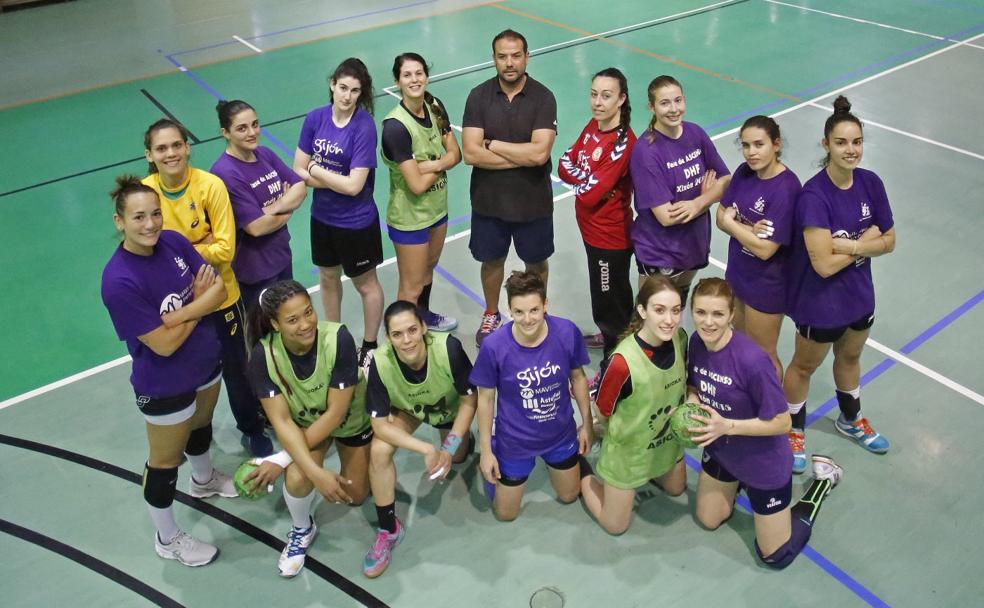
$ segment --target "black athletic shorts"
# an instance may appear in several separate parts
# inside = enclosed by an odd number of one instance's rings
[[[357,277],[375,268],[383,261],[382,242],[378,218],[365,228],[351,229],[332,226],[323,223],[311,217],[311,240],[312,260],[315,266],[327,268],[341,266],[345,275],[351,278]]]
[[[833,328],[820,328],[808,325],[797,324],[796,328],[799,334],[805,338],[814,342],[821,343],[833,343],[840,339],[846,332],[849,328],[856,331],[863,331],[868,329],[873,326],[874,320],[874,312],[844,326]]]

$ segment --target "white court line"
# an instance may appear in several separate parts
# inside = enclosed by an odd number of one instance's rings
[[[783,2],[776,0],[763,0],[769,3],[821,14],[836,18],[848,20],[863,24],[872,25],[883,28],[889,29],[942,41],[956,42],[959,44],[979,49],[984,50],[984,46],[975,45],[970,43],[956,40],[942,36],[935,35],[915,30],[908,29],[868,20],[858,18],[836,13],[810,8],[800,5]]]
[[[915,370],[962,395],[976,402],[981,405],[984,405],[984,396],[968,388],[911,359],[906,356],[883,345],[874,340],[869,337],[866,344],[879,351],[898,362],[903,364]]]
[[[885,346],[870,337],[866,341],[867,346],[879,351],[894,360],[916,371],[966,397],[984,406],[984,397],[976,392],[923,365],[900,353]],[[726,264],[710,256],[709,260],[710,264],[722,270],[726,270]]]
[[[789,113],[825,98],[842,92],[946,52],[978,38],[984,36],[983,32],[928,54],[870,76],[830,92],[818,96],[812,99],[782,110],[771,116],[776,117]],[[130,357],[126,356],[83,371],[68,377],[8,399],[0,403],[0,410],[33,397],[49,392],[129,361]],[[739,126],[710,138],[715,141],[738,132]],[[571,190],[555,197],[555,201],[562,200],[574,195]],[[394,263],[396,258],[389,258],[381,262],[380,267]],[[318,284],[309,289],[309,293],[316,293],[320,288]],[[385,91],[395,96],[389,87]],[[463,235],[471,231],[458,233]],[[456,234],[453,238],[461,238]],[[490,66],[493,62],[487,62]],[[187,68],[181,68],[184,72]],[[718,261],[714,260],[718,264],[722,264]],[[626,26],[629,28],[637,26]]]
[[[0,410],[32,398],[49,392],[122,364],[131,360],[130,356],[128,355],[102,364],[32,390],[8,399],[0,403]]]
[[[748,1],[746,0],[726,0],[666,16],[621,27],[596,34],[589,35],[531,50],[528,54],[532,56],[577,43],[611,36],[635,29],[645,27],[680,18],[688,15],[718,8],[728,5]],[[430,79],[442,78],[463,72],[471,71],[475,69],[494,66],[494,62],[490,60],[484,62],[429,76]],[[388,92],[395,87],[388,87],[384,89]]]
[[[813,104],[828,97],[839,94],[851,89],[918,63],[954,49],[971,40],[984,37],[984,33],[974,35],[928,54],[914,59],[877,73],[829,92],[824,93],[813,98],[769,115],[776,118]],[[714,140],[738,133],[741,127],[736,127],[710,138]]]
[[[240,37],[236,35],[233,35],[232,38],[237,41],[249,48],[257,53],[263,53],[262,49],[261,49]]]
[[[984,155],[979,154],[922,136],[880,123],[865,119],[861,122],[866,126],[870,125],[924,142],[933,145],[978,159],[984,161]],[[810,101],[810,106],[829,112],[830,108],[824,106]]]

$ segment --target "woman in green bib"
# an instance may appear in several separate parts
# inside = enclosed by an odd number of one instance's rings
[[[396,469],[393,460],[396,449],[401,448],[422,454],[429,479],[433,481],[444,480],[453,464],[462,463],[473,449],[474,440],[469,429],[476,410],[476,388],[467,380],[473,366],[459,340],[450,334],[429,332],[417,306],[410,302],[399,300],[386,307],[384,323],[388,341],[375,351],[368,372],[366,403],[375,435],[371,445],[371,485],[380,527],[373,545],[365,557],[363,573],[372,579],[382,574],[391,560],[392,550],[404,536],[404,527],[395,514]],[[412,435],[423,422],[439,430],[442,442],[440,447]]]
[[[637,294],[635,309],[630,325],[603,368],[596,404],[601,415],[607,419],[607,428],[597,466],[597,475],[587,475],[581,479],[581,491],[586,507],[608,533],[617,534],[625,532],[630,524],[636,489],[652,480],[671,496],[681,495],[687,487],[682,447],[673,438],[669,422],[672,411],[684,402],[686,394],[686,332],[681,328],[682,304],[680,292],[666,276],[648,277]]]
[[[389,169],[390,185],[386,220],[390,237],[395,247],[399,276],[398,299],[416,303],[429,329],[437,331],[451,331],[458,325],[455,319],[431,311],[429,302],[434,268],[439,261],[447,231],[448,213],[447,172],[461,161],[459,145],[451,129],[447,113],[442,103],[426,91],[429,70],[424,59],[416,53],[403,53],[394,59],[393,76],[401,94],[401,102],[383,119],[382,154],[384,162]]]
[[[250,381],[285,451],[267,458],[254,477],[255,486],[272,483],[282,470],[286,470],[283,494],[293,525],[278,563],[281,576],[293,577],[303,568],[306,551],[318,532],[312,515],[312,505],[318,491],[334,503],[362,504],[368,494],[369,445],[372,439],[372,429],[364,406],[365,382],[360,373],[354,340],[346,328],[339,323],[319,321],[307,291],[295,280],[277,282],[261,292],[252,319],[254,344],[249,363]],[[340,474],[322,467],[324,459],[333,440],[336,444],[341,464]]]

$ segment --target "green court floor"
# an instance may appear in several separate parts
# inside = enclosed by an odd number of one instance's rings
[[[317,606],[526,606],[540,587],[559,589],[566,606],[644,606],[696,602],[707,605],[974,606],[984,589],[975,558],[982,531],[977,507],[984,494],[966,481],[984,462],[975,446],[984,415],[979,355],[984,336],[984,249],[980,245],[984,147],[979,105],[984,93],[984,2],[977,0],[789,0],[626,0],[600,5],[579,0],[520,0],[492,3],[389,0],[351,4],[302,2],[188,2],[79,1],[0,15],[0,63],[5,74],[0,109],[0,206],[4,206],[0,315],[8,321],[0,356],[0,454],[4,458],[0,548],[10,557],[0,569],[3,605],[155,605],[214,606],[281,603]],[[785,134],[784,160],[804,181],[817,171],[823,122],[842,88],[867,126],[864,164],[886,182],[897,224],[898,250],[874,261],[878,316],[862,360],[865,412],[894,443],[888,456],[872,456],[837,436],[828,416],[834,389],[828,363],[814,376],[809,408],[816,413],[807,450],[834,453],[848,474],[826,504],[808,551],[781,574],[755,563],[751,517],[742,511],[716,533],[702,531],[693,520],[694,471],[687,496],[671,499],[655,491],[641,498],[633,528],[621,538],[604,535],[580,505],[558,505],[541,470],[534,476],[521,519],[510,525],[495,521],[481,492],[475,458],[441,487],[426,481],[419,457],[400,455],[398,509],[410,531],[388,573],[373,582],[361,577],[361,559],[373,536],[371,504],[353,510],[322,504],[317,514],[322,533],[310,554],[319,563],[293,581],[278,580],[274,565],[289,521],[279,494],[260,502],[198,500],[179,508],[179,521],[222,547],[222,559],[204,570],[191,570],[156,559],[137,476],[147,455],[142,423],[132,406],[125,347],[117,340],[98,293],[102,269],[117,243],[108,193],[119,173],[144,174],[142,132],[167,109],[194,133],[192,164],[207,169],[224,149],[214,110],[218,98],[244,98],[258,109],[266,145],[291,159],[305,112],[328,103],[326,76],[346,56],[360,56],[375,78],[377,120],[393,106],[390,67],[395,54],[414,49],[432,63],[430,88],[459,123],[469,89],[492,76],[490,38],[506,27],[525,33],[533,53],[528,71],[557,95],[559,124],[554,163],[588,120],[589,76],[606,66],[619,66],[629,77],[634,129],[641,134],[649,119],[645,94],[649,79],[666,72],[682,81],[687,95],[687,118],[709,131],[730,168],[741,163],[734,130],[751,114],[776,114]],[[478,266],[467,251],[469,167],[459,166],[449,175],[451,227],[433,300],[462,321],[458,333],[471,351],[481,312]],[[584,256],[567,188],[555,187],[557,252],[551,260],[551,311],[591,329]],[[217,462],[231,469],[244,457],[223,396],[215,422]],[[295,277],[313,287],[307,215],[302,209],[291,221]],[[349,286],[342,315],[357,334],[362,329],[357,294]],[[728,241],[717,231],[707,275],[721,274]],[[21,530],[33,531],[87,556],[73,561]],[[395,263],[379,269],[388,299],[396,295]],[[388,176],[377,171],[377,201],[384,210]],[[779,356],[789,361],[793,330],[785,327]],[[93,559],[111,567],[93,571]]]

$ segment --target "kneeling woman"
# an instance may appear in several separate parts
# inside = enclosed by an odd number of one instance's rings
[[[677,496],[686,491],[686,473],[681,444],[673,439],[669,424],[670,413],[683,402],[686,392],[686,333],[680,326],[682,311],[681,293],[667,276],[658,275],[645,280],[637,297],[635,312],[624,337],[615,349],[604,369],[596,403],[601,414],[608,419],[608,429],[603,440],[598,465],[598,477],[587,475],[581,479],[581,493],[587,508],[605,530],[612,534],[622,534],[629,527],[637,488],[653,480],[670,495]]]
[[[472,365],[458,338],[446,333],[429,332],[419,308],[411,302],[399,300],[387,306],[383,319],[388,341],[375,352],[369,367],[366,401],[375,435],[371,445],[371,485],[380,527],[375,541],[364,559],[363,573],[372,579],[383,573],[391,561],[393,548],[403,539],[404,527],[395,514],[396,471],[393,460],[395,450],[402,448],[422,454],[429,477],[434,481],[445,479],[453,463],[462,463],[472,450],[474,442],[469,430],[476,408],[475,386],[468,381]],[[412,436],[422,422],[439,429],[442,441],[441,448]]]
[[[281,576],[290,577],[297,575],[303,567],[307,550],[317,533],[317,526],[311,515],[316,489],[331,502],[360,505],[368,494],[369,445],[373,434],[364,407],[364,384],[360,384],[355,342],[343,324],[325,321],[319,322],[309,295],[302,285],[292,280],[277,282],[260,293],[251,326],[258,342],[253,346],[249,369],[250,381],[287,454],[273,455],[274,461],[287,469],[282,493],[294,524],[278,563]],[[337,441],[342,474],[323,468],[324,459],[333,439]],[[255,484],[271,483],[281,470],[267,467],[256,477]]]
[[[480,467],[497,517],[504,521],[514,520],[519,515],[525,484],[539,457],[548,465],[551,483],[561,503],[572,503],[579,494],[579,456],[586,454],[593,442],[588,386],[583,367],[590,361],[580,330],[570,320],[547,315],[546,285],[536,272],[514,272],[505,284],[512,321],[488,336],[482,345],[470,378],[479,389],[478,408],[481,455]],[[571,400],[572,392],[584,423],[577,429]]]
[[[792,473],[791,451],[786,435],[792,422],[772,362],[766,353],[747,336],[731,328],[734,311],[734,297],[729,285],[721,278],[700,280],[693,294],[692,309],[696,330],[690,341],[688,364],[690,401],[698,402],[709,417],[704,425],[695,424],[691,429],[694,441],[704,449],[697,491],[697,519],[712,531],[731,517],[738,488],[744,488],[754,514],[757,553],[766,565],[779,570],[788,566],[808,542],[822,502],[828,493],[841,479],[843,470],[828,457],[813,455],[814,480],[801,499],[791,507]]]
[[[205,566],[217,557],[218,549],[183,532],[174,520],[173,505],[178,467],[185,456],[192,468],[189,495],[200,498],[217,495],[231,497],[236,495],[231,478],[213,469],[209,453],[212,434],[211,419],[220,391],[220,346],[213,323],[201,321],[221,305],[227,294],[220,276],[202,258],[189,241],[179,233],[162,229],[163,219],[158,193],[132,176],[121,176],[111,195],[115,203],[114,221],[124,240],[107,264],[102,277],[102,298],[120,339],[124,341],[133,360],[131,378],[137,405],[145,419],[150,453],[144,470],[143,495],[156,528],[155,549],[159,556],[190,566]]]

